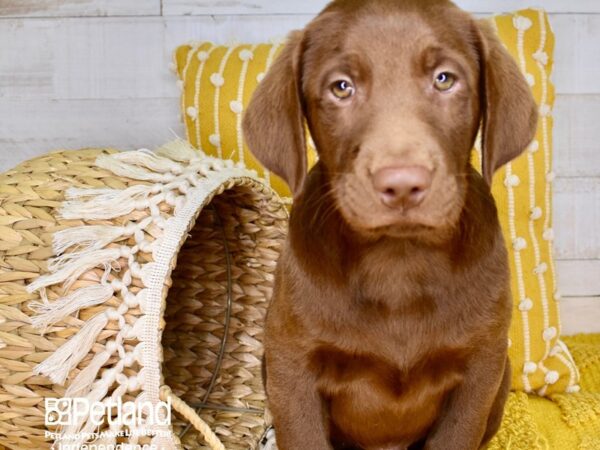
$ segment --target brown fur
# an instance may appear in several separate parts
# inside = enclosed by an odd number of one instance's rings
[[[259,160],[289,183],[295,196],[288,241],[278,265],[274,294],[267,318],[265,333],[266,386],[280,450],[317,450],[333,448],[475,450],[492,437],[499,425],[511,377],[507,356],[507,336],[511,307],[507,256],[489,186],[494,170],[517,156],[534,136],[537,109],[519,69],[486,25],[480,24],[446,0],[339,0],[332,3],[302,31],[296,32],[255,93],[243,122],[247,142]],[[371,179],[378,169],[397,165],[426,167],[434,177],[424,201],[412,209],[390,208],[382,204],[373,188]],[[484,178],[470,167],[470,152],[481,121],[483,125]],[[307,177],[303,122],[308,122],[320,160]],[[341,77],[351,80],[356,89],[351,99],[340,101],[331,96],[330,84]],[[440,69],[456,73],[458,82],[450,92],[437,92],[431,82]]]

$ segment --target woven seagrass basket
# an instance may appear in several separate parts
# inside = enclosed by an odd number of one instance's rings
[[[74,448],[92,442],[114,448],[116,443],[153,444],[155,449],[255,449],[267,426],[260,365],[262,325],[276,262],[287,227],[287,210],[277,196],[249,171],[229,161],[220,161],[197,152],[181,140],[152,152],[145,150],[119,153],[112,150],[58,151],[22,164],[0,176],[0,448],[23,449],[64,448]],[[118,408],[106,409],[101,425],[90,415],[74,416],[72,398],[109,405],[119,400],[133,405],[170,403],[171,421],[159,421],[146,410],[134,422],[120,417]],[[159,413],[160,419],[169,419],[165,409]]]

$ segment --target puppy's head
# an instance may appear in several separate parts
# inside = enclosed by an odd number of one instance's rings
[[[308,124],[338,210],[352,228],[368,233],[402,236],[444,229],[456,223],[464,204],[470,154],[479,126],[483,127],[483,175],[488,184],[497,169],[520,154],[534,136],[538,110],[519,68],[486,23],[478,23],[447,0],[337,0],[332,3],[302,31],[295,32],[254,95],[244,118],[244,130],[249,147],[264,165],[287,181],[295,196],[302,192],[307,165],[303,122]]]

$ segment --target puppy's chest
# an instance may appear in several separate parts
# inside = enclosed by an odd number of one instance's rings
[[[460,379],[477,330],[479,321],[461,308],[459,294],[470,288],[454,278],[452,287],[436,269],[418,266],[413,267],[403,264],[377,272],[372,264],[367,264],[369,271],[358,267],[350,276],[350,284],[338,302],[332,302],[339,310],[328,315],[337,325],[322,333],[323,345],[317,346],[311,358],[323,389],[331,392],[363,384],[398,399],[427,386],[427,390],[436,397],[435,391],[443,392]]]
[[[388,360],[382,353],[354,353],[330,346],[321,346],[312,353],[311,363],[317,374],[317,387],[328,407],[330,418],[340,432],[356,442],[368,442],[373,439],[373,443],[389,441],[410,442],[421,435],[435,420],[446,396],[462,380],[467,358],[466,352],[461,349],[444,348],[430,349],[426,352],[416,352],[407,359]],[[398,428],[398,423],[404,424],[402,428]]]
[[[433,345],[430,341],[429,346],[424,343],[420,346],[410,345],[402,346],[387,342],[380,342],[379,351],[375,350],[376,345],[365,345],[362,350],[352,350],[328,344],[319,345],[311,354],[310,365],[317,375],[321,388],[333,394],[338,393],[356,383],[370,384],[372,388],[387,392],[390,396],[399,397],[408,393],[412,389],[424,383],[434,383],[439,385],[442,390],[448,385],[458,381],[466,367],[468,352],[466,347],[443,345]]]
[[[374,302],[354,305],[338,316],[341,322],[321,334],[321,345],[317,345],[313,357],[315,369],[324,383],[333,382],[339,386],[349,382],[364,381],[396,393],[399,386],[406,386],[418,379],[436,382],[463,372],[466,359],[472,347],[475,334],[463,318],[451,311],[439,310],[425,298],[417,298],[402,309],[391,309]]]

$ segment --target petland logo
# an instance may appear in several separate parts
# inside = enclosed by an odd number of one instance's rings
[[[171,435],[170,426],[166,429],[152,430],[153,426],[164,427],[171,425],[171,399],[166,402],[160,401],[153,405],[150,401],[136,403],[132,401],[124,402],[119,398],[115,401],[111,399],[104,401],[92,402],[85,398],[45,398],[45,426],[58,426],[64,429],[74,425],[89,422],[93,425],[96,431],[84,434],[83,441],[94,441],[110,431],[99,432],[102,425],[117,423],[122,425],[121,429],[135,430],[136,436]],[[112,450],[157,450],[154,445],[142,445],[118,444],[109,446],[92,444],[75,445],[77,449]],[[47,439],[64,440],[76,439],[79,435],[69,436],[60,432],[54,432],[46,431]],[[121,431],[114,437],[131,437],[130,431]],[[68,444],[63,445],[59,443],[58,447],[62,450],[72,450]]]
[[[167,426],[171,424],[171,399],[166,402],[160,401],[154,405],[149,401],[137,403],[132,401],[122,402],[121,398],[114,400],[91,402],[85,398],[45,398],[45,419],[46,425],[55,426],[68,426],[80,423],[85,419],[89,418],[96,427],[101,426],[107,418],[108,424],[119,423],[129,428],[147,427],[155,425],[162,426]],[[116,414],[112,415],[115,408]]]

